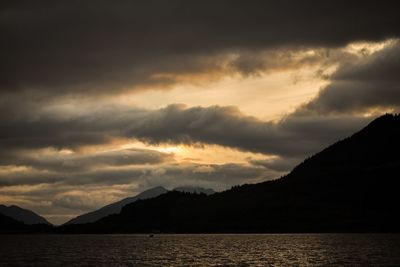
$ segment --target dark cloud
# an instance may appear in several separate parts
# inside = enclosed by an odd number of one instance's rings
[[[142,149],[124,149],[105,152],[95,152],[88,154],[61,154],[54,153],[48,154],[38,151],[11,151],[0,156],[0,165],[10,165],[25,166],[39,169],[43,169],[54,172],[63,172],[72,173],[85,171],[93,169],[97,167],[120,167],[134,165],[151,165],[158,164],[174,160],[172,154],[162,153],[154,150]]]
[[[320,91],[316,98],[302,108],[303,110],[314,111],[325,113],[333,112],[340,113],[362,112],[377,108],[391,108],[398,109],[400,106],[400,77],[399,73],[400,67],[400,42],[395,40],[392,44],[370,56],[361,58],[357,60],[340,65],[337,71],[330,77],[331,83]]]
[[[0,134],[0,144],[6,149],[12,150],[26,148],[38,148],[49,147],[78,149],[82,145],[107,143],[116,138],[131,138],[154,144],[164,143],[193,145],[198,144],[215,144],[239,149],[239,150],[284,156],[309,155],[316,152],[324,146],[344,137],[358,129],[367,122],[368,118],[345,116],[331,116],[327,117],[315,115],[311,116],[294,113],[277,123],[265,122],[242,113],[236,107],[227,107],[213,106],[205,108],[201,107],[186,108],[182,105],[172,105],[158,110],[141,110],[117,108],[113,110],[108,109],[94,114],[90,113],[68,118],[61,118],[47,114],[38,120],[16,120],[11,119],[3,124]]]
[[[239,183],[247,180],[270,179],[274,177],[279,173],[258,167],[236,164],[214,165],[207,165],[183,163],[177,164],[174,158],[174,154],[160,152],[148,149],[128,149],[100,152],[89,151],[72,153],[65,150],[61,151],[52,149],[26,149],[22,146],[17,147],[9,147],[0,153],[0,187],[20,185],[30,185],[47,184],[76,186],[103,185],[124,185],[132,183],[139,184],[144,189],[154,185],[177,186],[184,184],[211,184],[216,185],[220,188],[224,188],[228,185]],[[155,120],[155,115],[149,112],[139,119],[143,121],[135,121],[132,123],[141,123]],[[176,140],[169,139],[162,142],[183,143],[178,135]],[[184,108],[171,106],[169,109],[177,108],[176,112],[184,112]],[[31,148],[28,137],[22,141],[26,146]],[[61,135],[65,134],[66,127],[61,127]],[[37,136],[30,136],[34,140],[41,137]],[[121,132],[130,132],[126,129],[121,129]],[[163,113],[163,109],[156,112]],[[189,143],[200,141],[193,140]],[[87,118],[82,121],[89,121]]]
[[[3,187],[19,185],[26,185],[49,184],[54,184],[58,183],[62,181],[64,176],[59,175],[55,175],[51,173],[39,172],[33,172],[21,171],[19,172],[11,172],[0,175],[0,188]]]
[[[300,111],[277,123],[264,122],[245,115],[231,107],[185,108],[173,105],[163,109],[152,111],[136,109],[127,110],[104,107],[99,111],[72,116],[61,116],[45,110],[48,105],[59,100],[47,97],[51,90],[56,94],[87,92],[100,86],[111,92],[117,87],[125,87],[135,83],[147,82],[158,74],[166,72],[199,72],[212,66],[219,69],[223,53],[235,53],[229,68],[247,74],[265,68],[265,64],[279,68],[280,65],[303,64],[316,59],[306,57],[298,62],[288,53],[268,53],[260,61],[259,52],[265,53],[265,49],[278,49],[295,46],[301,47],[314,46],[336,47],[357,40],[378,40],[399,35],[399,20],[392,1],[384,1],[363,3],[306,1],[299,3],[291,1],[220,1],[216,2],[156,1],[133,3],[129,1],[119,1],[111,5],[106,1],[86,2],[70,1],[2,1],[0,16],[0,29],[6,42],[1,42],[0,50],[2,54],[0,87],[3,91],[0,100],[0,144],[3,149],[55,147],[77,148],[84,145],[109,143],[116,138],[136,138],[152,143],[217,144],[255,152],[294,156],[313,153],[326,144],[358,128],[365,120],[343,116],[334,116],[327,118],[302,116]],[[397,105],[399,49],[397,43],[391,48],[352,63],[342,64],[332,77],[333,83],[322,90],[319,96],[307,106],[307,110],[325,111],[334,110],[354,110],[363,106]],[[24,92],[14,93],[23,87]]]
[[[107,143],[114,138],[121,136],[126,125],[140,114],[141,110],[130,110],[129,116],[125,113],[128,111],[115,109],[111,111],[105,108],[100,112],[93,111],[88,114],[82,114],[75,116],[64,116],[57,114],[53,114],[53,111],[43,112],[41,105],[34,105],[32,110],[17,109],[8,110],[10,114],[2,119],[2,130],[0,133],[0,143],[3,148],[11,147],[32,148],[36,148],[52,146],[57,148],[68,147],[76,147],[84,145]]]
[[[265,122],[250,116],[246,116],[234,107],[221,107],[217,106],[205,108],[198,107],[187,108],[177,105],[172,105],[152,113],[151,115],[132,124],[126,134],[151,143],[172,143],[193,144],[197,143],[214,144],[235,148],[246,151],[289,156],[298,155],[308,155],[316,152],[324,146],[336,140],[340,135],[344,137],[359,128],[367,120],[348,116],[334,116],[330,117],[291,115],[277,123]]]
[[[36,1],[11,0],[0,3],[0,28],[2,40],[0,44],[1,68],[0,90],[12,91],[26,89],[44,90],[57,94],[63,91],[70,93],[87,93],[92,90],[112,90],[150,83],[167,83],[168,79],[153,75],[163,73],[200,72],[206,69],[221,68],[220,55],[226,53],[245,53],[280,47],[307,46],[337,47],[353,41],[362,40],[376,41],[400,35],[400,22],[395,1],[369,1],[361,3],[354,1],[186,1],[179,0],[167,1],[143,1],[139,2],[125,1]],[[245,73],[264,64],[251,58],[242,57],[234,65]]]
[[[218,189],[224,189],[229,186],[245,182],[251,182],[277,178],[281,172],[266,169],[262,167],[240,164],[224,164],[220,165],[212,164],[207,165],[201,164],[167,164],[159,166],[152,166],[137,168],[110,168],[100,167],[96,169],[78,171],[71,173],[61,170],[57,172],[43,168],[41,169],[33,169],[29,171],[17,171],[5,173],[0,175],[0,187],[23,185],[54,184],[61,188],[66,185],[78,188],[81,186],[102,186],[106,185],[110,186],[134,184],[144,189],[155,186],[162,185],[168,188],[184,185],[202,185]]]

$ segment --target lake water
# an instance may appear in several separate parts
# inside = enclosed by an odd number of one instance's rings
[[[146,235],[0,235],[0,266],[150,266],[310,266],[400,266],[400,234],[277,234],[255,235],[209,235],[157,235],[152,238]]]

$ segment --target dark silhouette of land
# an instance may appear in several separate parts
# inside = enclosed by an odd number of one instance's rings
[[[4,234],[5,233],[9,234],[14,233],[47,233],[53,231],[53,226],[44,218],[40,216],[33,211],[16,206],[15,205],[9,206],[0,205],[0,233]]]
[[[216,193],[213,189],[209,188],[205,188],[193,186],[180,186],[175,188],[171,191],[175,191],[189,193],[195,193],[200,194],[200,193],[204,194],[209,195]]]
[[[25,209],[15,205],[8,206],[2,205],[0,205],[0,214],[10,217],[16,220],[24,223],[29,225],[38,224],[50,224],[46,219],[32,211],[27,209]]]
[[[126,205],[134,202],[138,200],[142,200],[156,197],[160,195],[168,192],[168,190],[161,186],[158,186],[142,192],[134,197],[129,197],[113,203],[107,205],[97,210],[87,213],[83,214],[72,219],[65,223],[65,225],[72,224],[81,224],[94,222],[100,219],[113,214],[117,214],[121,212],[122,207]],[[182,186],[173,189],[173,191],[187,192],[192,193],[203,193],[209,195],[215,193],[215,191],[209,188],[193,187]]]
[[[169,191],[164,188],[159,186],[145,191],[133,197],[129,197],[105,206],[97,210],[87,213],[81,215],[66,222],[65,225],[72,224],[81,224],[94,222],[100,219],[109,215],[116,214],[120,213],[122,207],[126,205],[134,202],[140,199],[146,199],[156,197]]]
[[[253,232],[399,232],[400,220],[397,213],[399,209],[400,131],[400,115],[385,115],[370,123],[367,127],[352,136],[334,144],[306,160],[295,168],[287,175],[279,179],[256,184],[236,186],[229,190],[211,195],[171,191],[154,198],[143,200],[138,200],[123,207],[121,213],[108,216],[93,223],[61,226],[50,232],[65,233],[217,233],[234,232],[238,233]]]
[[[385,115],[375,120],[362,130],[350,137],[336,143],[307,159],[282,178],[257,184],[236,186],[229,190],[208,196],[204,194],[194,194],[172,191],[151,199],[137,201],[123,207],[120,214],[112,215],[90,224],[62,226],[57,231],[67,233],[132,233],[155,232],[173,233],[236,232],[398,232],[400,228],[400,221],[397,213],[399,209],[400,131],[400,115]]]

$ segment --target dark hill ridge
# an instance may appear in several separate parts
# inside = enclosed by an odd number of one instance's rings
[[[310,175],[309,168],[313,168],[312,173],[316,174],[320,171],[326,169],[330,171],[353,168],[353,170],[366,167],[370,164],[374,166],[384,165],[393,162],[398,162],[399,158],[400,140],[400,115],[392,115],[388,114],[378,118],[372,122],[363,129],[352,136],[347,138],[332,145],[308,159],[296,167],[288,176],[301,175],[302,173]]]
[[[45,224],[50,225],[50,223],[44,218],[40,216],[34,212],[30,210],[26,209],[13,205],[10,206],[0,205],[0,214],[7,216],[14,219],[15,220],[22,222],[28,225],[39,224]]]
[[[65,223],[65,225],[72,224],[81,224],[94,222],[100,219],[113,214],[117,214],[121,212],[122,207],[126,205],[134,202],[138,200],[143,199],[142,200],[156,197],[169,191],[162,186],[158,186],[142,192],[134,197],[129,197],[113,203],[107,205],[97,210],[87,213],[81,215],[76,217]],[[207,188],[188,186],[183,186],[172,189],[175,191],[185,192],[192,193],[205,193],[207,196],[216,192],[213,189]]]
[[[384,115],[371,123],[361,131],[350,137],[336,143],[298,165],[292,172],[278,180],[251,185],[236,186],[229,190],[207,196],[203,194],[191,194],[173,191],[148,200],[139,200],[122,208],[121,213],[104,218],[95,223],[72,227],[61,227],[60,232],[112,233],[161,232],[298,232],[371,232],[400,231],[400,222],[397,215],[399,209],[400,131],[400,115]]]
[[[156,197],[169,191],[164,188],[159,186],[145,191],[133,197],[129,197],[121,200],[117,202],[109,204],[97,210],[84,214],[72,219],[64,224],[81,224],[94,222],[100,219],[109,215],[116,214],[120,213],[122,207],[126,205],[134,202],[140,199],[146,199]]]
[[[202,193],[208,195],[214,194],[215,192],[213,189],[209,188],[205,188],[193,186],[180,186],[173,189],[171,190],[176,191],[188,193]]]

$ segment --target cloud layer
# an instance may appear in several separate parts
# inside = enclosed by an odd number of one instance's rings
[[[397,109],[400,105],[400,77],[399,73],[400,67],[400,41],[395,41],[390,45],[382,50],[375,53],[371,56],[343,64],[340,67],[330,78],[332,82],[327,87],[320,91],[319,95],[304,108],[325,113],[333,112],[340,113],[363,112],[376,108],[392,108]]]
[[[339,137],[344,137],[360,127],[366,122],[359,117],[345,116],[332,116],[328,117],[314,116],[304,116],[294,113],[278,123],[265,122],[251,116],[247,116],[234,107],[225,107],[213,106],[205,108],[201,107],[187,108],[181,105],[172,105],[158,110],[125,110],[116,108],[112,110],[107,109],[104,113],[90,114],[82,114],[78,117],[62,118],[48,114],[39,120],[15,121],[11,120],[3,125],[3,130],[0,134],[0,142],[4,148],[14,149],[55,147],[60,149],[65,148],[76,149],[83,145],[104,144],[119,138],[128,138],[137,139],[152,144],[184,144],[188,145],[203,144],[213,144],[235,148],[242,150],[283,156],[304,155],[317,152],[324,145],[331,143]]]
[[[131,88],[138,85],[172,82],[165,76],[156,75],[168,73],[198,73],[221,69],[232,54],[240,55],[240,60],[231,62],[238,70],[246,73],[263,63],[254,64],[254,52],[287,47],[338,47],[354,41],[376,41],[400,36],[400,23],[397,10],[393,5],[394,1],[370,1],[362,3],[345,1],[208,1],[146,1],[142,2],[120,1],[111,4],[107,1],[30,1],[19,0],[15,1],[2,1],[0,16],[2,41],[0,45],[1,64],[0,90],[45,90],[49,93],[86,93]]]

